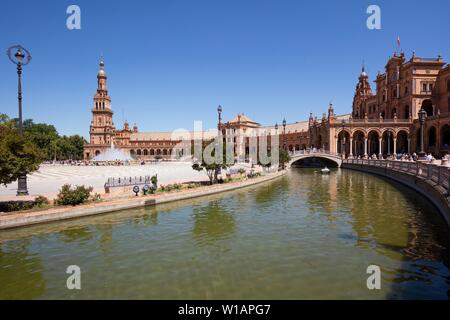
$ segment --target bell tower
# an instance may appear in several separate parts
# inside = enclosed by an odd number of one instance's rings
[[[100,65],[100,69],[97,76],[97,82],[98,84],[96,93],[93,100],[94,104],[92,110],[92,119],[90,127],[90,144],[97,145],[110,145],[113,139],[115,133],[115,129],[113,121],[113,112],[111,108],[111,99],[108,95],[107,86],[107,77],[104,68],[104,62],[101,58]]]
[[[368,74],[366,73],[364,64],[363,63],[361,74],[360,74],[353,101],[352,110],[352,117],[358,119],[363,119],[368,112],[366,104],[366,100],[373,96],[369,80]]]

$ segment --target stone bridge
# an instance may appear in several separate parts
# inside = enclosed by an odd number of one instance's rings
[[[313,150],[302,150],[298,151],[290,152],[291,161],[290,159],[289,166],[290,166],[294,163],[301,160],[311,158],[316,158],[328,160],[333,162],[339,167],[341,166],[342,162],[342,158],[340,155],[331,153],[329,151]]]

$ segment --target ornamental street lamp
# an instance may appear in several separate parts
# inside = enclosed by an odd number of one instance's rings
[[[286,152],[286,121],[284,117],[283,119],[283,123],[282,121],[283,127],[283,148]]]
[[[21,82],[22,66],[26,65],[30,62],[31,58],[30,52],[26,49],[19,45],[11,46],[7,51],[7,55],[13,64],[17,65],[18,82],[18,97],[19,127],[19,134],[23,136],[22,111],[22,93]],[[18,180],[18,184],[17,195],[28,195],[27,182],[27,178],[25,174],[19,176]]]
[[[222,121],[221,113],[222,115],[222,108],[220,104],[217,109],[218,113],[218,118],[219,128],[220,130],[220,126]]]
[[[420,150],[418,156],[419,154],[419,160],[426,160],[426,154],[424,150],[424,127],[427,116],[427,112],[422,108],[421,109],[418,113],[420,125]]]

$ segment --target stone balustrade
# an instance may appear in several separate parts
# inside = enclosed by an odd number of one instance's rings
[[[353,164],[377,167],[392,171],[395,171],[426,179],[445,189],[449,195],[450,193],[450,169],[448,160],[444,160],[440,163],[427,163],[423,162],[386,160],[362,159],[347,159],[342,162],[349,164]]]

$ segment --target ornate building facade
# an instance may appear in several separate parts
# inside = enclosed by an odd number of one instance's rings
[[[111,105],[111,100],[107,90],[107,76],[104,67],[104,62],[100,61],[100,69],[97,75],[97,91],[93,99],[92,118],[90,129],[90,136],[89,143],[84,145],[84,159],[90,160],[105,152],[113,145],[118,147],[133,158],[142,160],[149,159],[165,159],[170,158],[173,154],[179,156],[183,156],[183,149],[181,146],[183,140],[193,140],[198,134],[198,138],[211,139],[215,137],[218,133],[207,131],[198,133],[186,132],[139,132],[138,128],[136,124],[131,128],[126,120],[121,129],[116,129],[113,120],[113,113]]]
[[[329,105],[328,111],[319,119],[311,114],[308,121],[263,126],[241,113],[228,122],[222,122],[222,107],[218,108],[218,130],[199,132],[140,132],[135,124],[132,129],[126,120],[121,129],[115,129],[110,97],[107,90],[107,78],[103,61],[100,62],[100,69],[97,75],[97,91],[93,100],[92,117],[89,143],[85,145],[84,151],[85,159],[91,159],[107,150],[113,144],[137,159],[164,159],[174,155],[182,156],[184,151],[179,149],[182,141],[192,141],[196,139],[212,140],[220,134],[225,141],[234,143],[236,161],[257,161],[250,156],[263,138],[269,146],[274,136],[279,138],[279,146],[291,151],[313,148],[322,149],[330,152],[343,154],[347,157],[383,156],[402,153],[411,153],[420,151],[420,126],[417,113],[422,109],[427,113],[424,129],[424,151],[439,156],[449,152],[450,138],[450,65],[446,65],[441,56],[434,58],[421,58],[413,54],[409,61],[402,53],[393,55],[386,64],[384,73],[378,73],[374,82],[377,90],[373,90],[364,66],[359,76],[355,90],[351,113],[339,116],[335,114],[333,104]]]
[[[379,156],[403,153],[411,153],[420,151],[420,124],[418,118],[418,113],[422,108],[427,114],[427,119],[425,123],[424,146],[424,151],[440,156],[449,151],[450,138],[449,134],[450,112],[450,67],[445,65],[441,56],[434,58],[421,58],[414,55],[407,62],[403,53],[393,55],[386,64],[384,73],[379,73],[375,79],[376,93],[372,90],[368,75],[363,67],[356,86],[351,114],[339,117],[335,116],[331,104],[327,117],[323,117],[321,123],[310,117],[310,135],[311,143],[314,147],[327,149],[332,152],[344,154],[348,157],[358,156],[363,157],[374,155]]]

